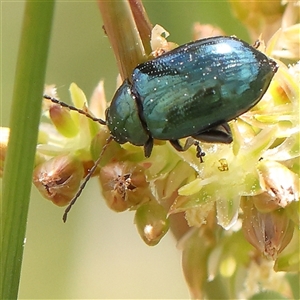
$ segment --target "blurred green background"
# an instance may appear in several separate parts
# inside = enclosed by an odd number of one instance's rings
[[[152,298],[186,299],[190,296],[181,271],[180,260],[180,251],[176,249],[176,242],[171,233],[167,234],[156,247],[147,247],[138,235],[133,222],[134,212],[127,212],[118,214],[109,210],[101,199],[97,179],[92,179],[69,216],[68,222],[63,224],[61,218],[64,211],[41,197],[33,186],[29,214],[19,299],[58,299],[93,298],[100,299],[133,298],[137,299]],[[107,99],[111,99],[115,89],[118,71],[108,40],[103,31],[101,17],[95,1],[57,1],[46,79],[47,84],[56,83],[60,97],[63,101],[69,102],[68,88],[71,82],[77,83],[89,98],[100,79],[104,79]],[[219,26],[229,35],[235,35],[247,41],[247,35],[241,24],[232,16],[227,1],[143,1],[152,24],[158,23],[171,33],[169,40],[180,44],[192,40],[192,26],[194,22],[209,23]],[[25,2],[1,2],[2,55],[1,68],[1,126],[8,126],[16,61]]]

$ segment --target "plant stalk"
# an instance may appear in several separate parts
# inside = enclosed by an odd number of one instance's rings
[[[41,105],[50,37],[55,0],[41,1],[32,1],[28,0],[25,7],[16,71],[10,119],[10,134],[4,168],[1,213],[1,299],[17,299],[19,286],[28,211],[32,178],[41,109]]]

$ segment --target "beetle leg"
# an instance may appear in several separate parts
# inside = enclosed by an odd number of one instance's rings
[[[186,143],[184,147],[182,147],[182,146],[179,142],[178,140],[169,140],[169,141],[174,148],[178,151],[184,151],[186,150],[190,147],[187,147],[187,149],[185,149]]]
[[[144,154],[146,158],[150,157],[153,147],[153,138],[150,136],[146,143],[145,142],[144,149]]]
[[[201,163],[203,162],[203,161],[202,157],[206,155],[205,154],[202,150],[200,146],[198,141],[196,141],[192,138],[188,137],[186,141],[184,146],[181,145],[178,140],[169,140],[169,141],[174,148],[178,151],[185,151],[193,145],[196,146],[196,157],[199,158]]]
[[[256,49],[258,49],[261,43],[260,40],[256,40],[254,43],[254,45],[252,47]]]
[[[218,126],[217,126],[193,136],[188,138],[187,139],[184,146],[181,145],[178,140],[168,140],[177,151],[185,151],[190,147],[195,144],[197,153],[196,155],[200,160],[200,162],[204,162],[202,157],[206,155],[205,154],[202,150],[201,148],[198,140],[205,142],[214,143],[223,143],[228,144],[232,142],[232,137],[231,130],[228,124],[229,123],[224,123]]]
[[[192,137],[198,140],[211,143],[222,143],[229,144],[233,141],[232,136],[231,130],[228,124],[229,123],[224,123],[218,126],[217,126],[193,136]]]
[[[194,145],[196,146],[196,157],[200,159],[200,163],[203,163],[203,158],[205,155],[205,153],[200,146],[198,141],[194,141]]]
[[[178,151],[183,152],[181,151],[186,151],[188,149],[193,145],[194,145],[194,139],[189,137],[190,138],[187,138],[184,146],[182,146],[179,142],[179,140],[169,140],[169,141],[174,148]]]

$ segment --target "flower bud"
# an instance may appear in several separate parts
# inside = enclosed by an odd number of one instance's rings
[[[195,228],[190,230],[181,242],[183,250],[182,255],[182,265],[185,278],[189,287],[190,292],[193,299],[203,299],[205,291],[204,287],[207,281],[208,277],[208,266],[207,262],[213,246],[213,241],[207,229],[209,227],[202,227],[198,229]]]
[[[108,103],[105,96],[104,86],[104,82],[101,80],[96,87],[93,92],[92,96],[90,100],[89,108],[94,115],[99,118],[105,119],[105,112],[108,105]]]
[[[137,210],[135,216],[135,223],[137,227],[139,233],[142,238],[147,245],[152,246],[156,245],[161,239],[165,235],[169,228],[169,221],[167,218],[167,214],[165,209],[155,201],[151,201],[141,205]]]
[[[193,24],[193,40],[198,40],[209,37],[224,35],[226,35],[224,31],[220,28],[209,24],[201,24],[198,22]]]
[[[262,213],[266,213],[271,212],[280,208],[278,205],[277,200],[276,198],[272,197],[269,193],[265,192],[258,195],[256,195],[252,197],[253,203],[258,211]]]
[[[159,25],[155,25],[152,30],[151,33],[151,38],[150,42],[152,51],[152,55],[153,57],[157,57],[163,54],[164,53],[169,51],[177,47],[177,44],[170,42],[169,42],[165,39],[170,35],[168,31],[166,31],[163,27]]]
[[[59,133],[66,137],[71,138],[77,135],[79,131],[79,128],[72,118],[71,113],[68,109],[56,104],[54,104],[49,108],[49,112],[51,120],[54,125]]]
[[[107,205],[113,210],[120,212],[135,206],[140,203],[148,200],[151,195],[144,173],[145,170],[141,166],[131,163],[118,162],[110,163],[100,169],[99,181],[102,188],[102,192],[106,201]]]
[[[107,143],[108,137],[109,139],[110,134],[107,128],[103,126],[100,129],[93,139],[91,143],[90,150],[92,157],[95,161],[97,160],[103,148]],[[112,141],[102,155],[101,159],[99,163],[99,167],[101,167],[105,166],[116,157],[120,158],[125,151],[122,148],[117,142],[113,141]]]
[[[297,272],[299,275],[300,269],[300,259],[299,250],[300,232],[299,230],[295,230],[292,238],[289,244],[286,248],[281,254],[275,262],[274,266],[274,270],[277,272],[283,271],[288,272]]]
[[[95,122],[87,117],[77,113],[78,112],[70,112],[70,116],[71,115],[74,122],[79,128],[80,132],[80,137],[82,144],[86,143],[90,144],[91,140],[91,139],[99,130],[99,126],[98,122]],[[89,109],[87,106],[87,100],[85,95],[83,91],[74,83],[72,83],[69,89],[73,105],[77,108],[78,108],[87,113],[91,115],[93,115],[93,114]]]
[[[261,196],[259,197],[261,201],[255,201],[257,208],[262,211],[266,210],[268,211],[270,207],[278,208],[282,207],[283,208],[293,201],[299,201],[299,180],[298,176],[283,165],[275,161],[270,161],[264,160],[259,163],[258,168],[260,175],[260,183],[263,189],[266,191],[267,195]]]
[[[33,182],[38,189],[44,197],[50,200],[55,204],[59,206],[64,206],[68,204],[75,194],[79,188],[82,179],[84,175],[84,169],[82,163],[71,155],[60,155],[45,162],[40,164],[34,169],[33,178]]]
[[[43,104],[43,111],[49,111],[49,116],[51,121],[56,128],[59,133],[66,137],[71,138],[77,135],[79,131],[78,124],[75,123],[72,117],[70,110],[58,104],[55,104],[48,100],[44,99]],[[55,85],[46,85],[44,89],[44,94],[45,94],[54,98],[59,99]]]
[[[243,222],[243,231],[246,238],[255,248],[268,258],[275,260],[280,252],[288,245],[293,235],[294,225],[283,209],[278,210],[267,213],[260,213],[253,204],[252,199],[248,197],[242,200],[241,205],[244,213]]]

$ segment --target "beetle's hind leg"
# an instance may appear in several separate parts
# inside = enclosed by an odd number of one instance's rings
[[[218,126],[217,126],[193,136],[192,137],[196,139],[204,142],[213,143],[220,143],[229,144],[233,141],[232,136],[231,130],[228,124],[229,123],[224,123]]]
[[[205,152],[202,151],[199,141],[196,140],[190,137],[188,137],[186,141],[184,146],[181,145],[178,140],[169,140],[169,141],[174,148],[178,151],[183,152],[181,151],[185,151],[188,149],[193,145],[196,146],[196,157],[199,158],[201,163],[203,162],[203,156],[205,156]]]
[[[205,152],[201,149],[200,145],[199,140],[204,142],[213,143],[221,143],[230,144],[232,141],[232,134],[229,126],[228,123],[223,123],[223,124],[213,127],[210,129],[188,138],[187,138],[184,146],[181,145],[178,140],[168,140],[177,151],[185,151],[193,145],[196,146],[196,155],[200,160],[201,164],[203,161],[203,156],[205,156]]]

